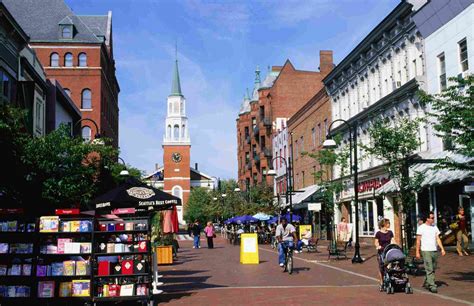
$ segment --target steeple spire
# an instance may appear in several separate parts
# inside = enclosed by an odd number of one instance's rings
[[[170,96],[182,96],[181,88],[180,83],[179,71],[178,67],[177,50],[177,45],[176,43],[175,52],[175,68],[173,77],[171,93]]]
[[[260,70],[258,65],[255,71],[255,83],[256,88],[260,87],[261,80],[260,77]]]

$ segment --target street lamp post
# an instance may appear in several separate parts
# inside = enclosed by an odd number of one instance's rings
[[[76,129],[79,124],[80,123],[84,121],[88,121],[92,123],[95,127],[96,129],[96,133],[94,137],[94,139],[99,139],[101,137],[99,128],[96,122],[93,120],[89,118],[83,118],[79,120],[74,124],[74,125],[73,129]]]
[[[124,165],[125,169],[123,170],[121,170],[120,175],[121,176],[129,176],[129,170],[128,172],[127,167],[125,161],[120,157],[118,157],[118,160]]]
[[[291,167],[291,159],[289,165],[288,164],[285,158],[284,158],[280,156],[275,156],[271,161],[271,165],[273,165],[273,162],[279,159],[283,161],[285,166],[286,180],[286,193],[287,197],[289,194],[289,212],[290,218],[289,223],[293,222],[292,221],[292,213],[293,215],[292,208],[292,188]],[[267,173],[267,175],[272,176],[276,176],[276,172],[272,167]]]
[[[358,167],[357,138],[357,123],[355,122],[352,127],[346,120],[341,119],[337,119],[331,123],[328,129],[326,139],[323,144],[323,147],[328,149],[337,147],[336,143],[331,137],[331,129],[332,125],[336,122],[341,122],[345,124],[348,128],[350,136],[349,142],[350,148],[350,160],[352,168],[354,190],[355,214],[355,230],[356,234],[355,251],[354,255],[352,259],[352,263],[363,263],[363,260],[360,254],[359,233],[359,214],[358,191]]]
[[[244,182],[245,184],[246,189],[245,190],[246,194],[246,198],[247,202],[250,202],[251,200],[250,189],[249,182],[246,180],[239,180],[238,183]],[[241,192],[241,190],[238,185],[234,190],[234,192]]]

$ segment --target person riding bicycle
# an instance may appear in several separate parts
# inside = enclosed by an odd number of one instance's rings
[[[279,263],[280,267],[283,267],[285,262],[285,252],[288,247],[293,248],[295,240],[297,242],[296,229],[292,224],[288,223],[287,218],[281,218],[281,223],[277,226],[275,234],[277,241],[279,242],[278,247],[279,259]]]

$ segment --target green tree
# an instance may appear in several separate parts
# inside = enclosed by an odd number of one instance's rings
[[[394,210],[403,221],[403,216],[399,215],[404,212],[405,218],[405,224],[410,224],[409,213],[416,204],[416,199],[415,194],[420,190],[423,177],[422,173],[415,173],[409,176],[409,157],[419,148],[421,143],[418,136],[419,126],[421,119],[412,120],[407,118],[403,118],[392,124],[388,119],[380,119],[375,121],[368,131],[371,140],[369,145],[361,145],[367,154],[371,155],[383,161],[385,169],[389,174],[398,191],[398,201],[394,201]],[[411,238],[411,233],[407,236]],[[409,225],[406,229],[410,229]]]
[[[470,157],[474,157],[474,75],[470,75],[465,78],[450,78],[449,80],[452,85],[448,87],[439,94],[430,95],[423,91],[418,92],[420,100],[424,104],[432,106],[432,111],[430,117],[438,136],[442,137],[445,142],[451,151]],[[447,159],[441,163],[441,166],[450,168],[465,169],[473,170],[472,165],[464,163],[459,163],[453,160]]]
[[[55,206],[62,205],[66,206],[71,205],[85,204],[93,198],[97,193],[100,182],[99,178],[102,169],[102,165],[107,165],[112,166],[115,159],[118,153],[117,150],[108,145],[104,145],[91,142],[85,142],[80,138],[74,138],[69,136],[69,128],[65,125],[43,137],[33,137],[25,144],[24,153],[22,160],[29,171],[29,180],[35,183],[42,188],[41,197]]]
[[[212,196],[205,188],[192,188],[185,211],[184,218],[187,222],[194,222],[196,219],[202,222],[206,222],[213,219],[215,211],[211,210]]]

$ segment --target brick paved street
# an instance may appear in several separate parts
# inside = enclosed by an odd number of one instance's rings
[[[166,284],[160,288],[166,292],[159,299],[160,304],[181,305],[235,305],[240,304],[263,305],[283,303],[289,305],[342,304],[359,305],[465,305],[474,302],[474,291],[472,287],[472,264],[474,256],[466,258],[466,265],[453,264],[448,273],[444,264],[458,258],[445,257],[441,261],[441,268],[438,278],[442,283],[437,296],[420,289],[422,277],[410,277],[414,287],[418,289],[412,296],[401,293],[390,295],[378,292],[376,278],[376,264],[373,258],[361,265],[352,265],[349,260],[327,261],[327,254],[322,246],[320,254],[296,254],[294,275],[285,274],[277,265],[277,253],[268,246],[260,246],[260,265],[240,265],[239,260],[239,247],[230,245],[224,240],[218,237],[215,250],[206,249],[204,240],[202,249],[194,250],[190,241],[180,241],[179,261],[169,266],[160,266],[160,273],[164,276],[161,280]],[[362,248],[362,256],[367,257],[369,248]],[[461,281],[461,277],[467,279]]]

